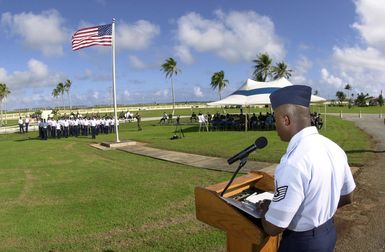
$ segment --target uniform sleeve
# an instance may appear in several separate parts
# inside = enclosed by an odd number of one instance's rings
[[[287,228],[301,205],[304,199],[304,184],[308,183],[305,178],[305,177],[296,167],[290,166],[286,166],[278,168],[275,177],[275,190],[273,199],[265,216],[265,219],[276,226],[283,228]]]
[[[345,169],[345,175],[344,182],[343,186],[341,190],[341,195],[346,195],[350,193],[355,189],[356,185],[354,181],[353,175],[352,174],[351,169],[347,163],[346,162]]]

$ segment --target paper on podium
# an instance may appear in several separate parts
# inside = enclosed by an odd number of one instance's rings
[[[261,193],[254,193],[246,198],[245,200],[251,203],[255,203],[254,204],[260,201],[267,200],[272,200],[274,194],[270,192],[265,192]]]
[[[261,210],[256,208],[256,204],[254,203],[264,200],[272,200],[274,194],[270,192],[268,192],[259,193],[259,194],[256,192],[251,195],[247,197],[244,201],[241,201],[235,200],[231,198],[227,198],[220,196],[224,201],[242,211],[255,218],[261,218],[262,214]]]
[[[255,204],[250,203],[246,201],[238,201],[231,198],[227,198],[220,196],[221,198],[229,204],[238,209],[255,218],[261,218],[262,216],[262,212],[258,209],[256,208]]]

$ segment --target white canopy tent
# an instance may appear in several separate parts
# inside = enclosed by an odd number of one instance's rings
[[[243,107],[247,107],[251,105],[269,105],[270,101],[269,97],[271,93],[279,89],[293,84],[283,77],[277,80],[272,81],[268,82],[260,82],[249,79],[247,79],[246,83],[233,93],[225,98],[218,101],[208,103],[206,104],[210,106],[227,105],[240,105]],[[323,98],[312,94],[311,99],[311,103],[323,102],[327,100]],[[245,129],[247,131],[247,125]]]
[[[225,98],[221,100],[212,102],[206,104],[210,106],[221,105],[240,105],[244,107],[252,105],[266,105],[270,104],[269,95],[280,88],[292,85],[294,85],[285,78],[280,78],[280,79],[268,82],[259,82],[249,79],[247,79],[246,83],[233,93]],[[323,98],[318,96],[312,95],[311,98],[311,102],[313,103],[327,101]]]

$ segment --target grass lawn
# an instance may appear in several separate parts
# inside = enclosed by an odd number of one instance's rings
[[[231,174],[223,172],[204,170],[129,154],[118,150],[100,151],[89,146],[94,140],[83,137],[43,141],[36,139],[37,132],[32,132],[22,135],[18,134],[0,135],[0,251],[220,251],[225,249],[225,234],[196,220],[193,191],[195,186],[205,186],[230,179]],[[252,154],[250,159],[277,162],[287,146],[279,140],[275,131],[225,132],[197,132],[197,124],[183,125],[185,138],[177,140],[169,140],[170,136],[174,133],[175,127],[171,125],[160,126],[155,122],[144,122],[142,131],[137,131],[135,122],[121,125],[120,140],[129,139],[146,142],[156,147],[227,158],[249,145],[259,136],[266,136],[270,144],[264,149]],[[321,132],[336,141],[347,151],[351,164],[362,165],[371,155],[363,150],[371,149],[369,138],[350,123],[329,116],[327,130]],[[96,141],[115,140],[115,135],[99,135]]]
[[[272,162],[278,163],[281,157],[286,150],[287,144],[280,141],[276,131],[228,131],[198,132],[198,123],[190,123],[188,117],[181,120],[185,138],[171,141],[170,138],[174,133],[176,128],[174,125],[161,125],[157,122],[143,122],[143,131],[137,131],[136,123],[128,123],[120,134],[122,139],[129,139],[149,143],[148,145],[159,148],[187,152],[211,156],[217,156],[226,158],[230,157],[251,144],[260,136],[265,136],[269,142],[266,148],[262,149],[250,154],[249,159],[254,160]],[[321,129],[320,133],[328,137],[337,143],[347,152],[350,164],[356,166],[362,166],[366,161],[368,156],[363,154],[362,150],[367,150],[371,149],[369,137],[359,129],[355,127],[352,122],[345,121],[333,116],[327,116],[327,122],[326,129]]]

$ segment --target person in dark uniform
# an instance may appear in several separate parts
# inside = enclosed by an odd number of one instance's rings
[[[91,125],[91,129],[92,139],[95,139],[96,137],[96,130],[97,122],[95,117],[94,116],[90,123]]]
[[[142,130],[141,123],[141,117],[139,113],[137,112],[135,115],[135,117],[137,121],[138,131],[141,131]]]
[[[18,122],[19,128],[19,132],[24,134],[25,133],[24,128],[24,123],[22,118],[20,116]]]
[[[43,140],[47,140],[48,136],[48,130],[47,132],[48,124],[46,121],[46,119],[43,119],[42,128]]]
[[[41,118],[38,119],[38,125],[39,137],[42,141],[43,139],[43,122]]]
[[[275,171],[275,191],[273,199],[269,201],[258,202],[257,206],[263,211],[262,225],[265,232],[270,235],[277,235],[283,231],[279,251],[333,251],[336,243],[336,231],[333,219],[338,207],[352,203],[353,191],[356,186],[344,151],[335,143],[329,139],[319,134],[317,128],[311,125],[309,106],[311,94],[311,88],[307,86],[295,85],[279,89],[270,95],[271,104],[274,110],[277,132],[282,141],[289,142],[287,149]]]

